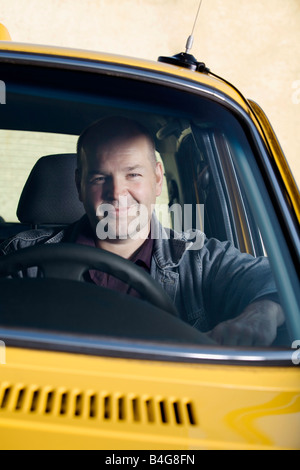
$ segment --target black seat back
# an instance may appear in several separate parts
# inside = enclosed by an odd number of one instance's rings
[[[24,186],[19,202],[17,210],[17,216],[20,222],[34,226],[50,224],[51,225],[66,225],[72,223],[82,217],[85,211],[83,205],[79,200],[75,182],[76,154],[58,154],[41,157],[34,166]]]

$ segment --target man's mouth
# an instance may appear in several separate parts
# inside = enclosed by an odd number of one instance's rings
[[[112,204],[101,204],[98,208],[96,214],[99,217],[112,217],[128,215],[129,216],[135,216],[139,215],[139,204],[135,203],[134,204],[127,206],[115,206]]]

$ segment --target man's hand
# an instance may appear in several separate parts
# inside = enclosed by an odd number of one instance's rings
[[[218,343],[223,345],[240,346],[268,346],[272,344],[277,335],[277,328],[284,323],[285,320],[283,311],[280,305],[270,300],[259,300],[247,306],[241,315],[233,319],[220,323],[207,334]]]

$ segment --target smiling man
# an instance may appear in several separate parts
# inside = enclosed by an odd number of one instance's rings
[[[138,249],[149,236],[151,217],[156,198],[161,193],[163,178],[163,170],[161,164],[156,161],[155,149],[152,139],[145,129],[137,123],[118,118],[113,118],[104,121],[100,121],[86,130],[79,139],[77,147],[78,157],[78,167],[76,171],[76,182],[80,200],[82,201],[92,229],[97,236],[95,240],[96,246],[113,252],[128,259]],[[139,230],[137,228],[136,220],[138,220]]]
[[[201,231],[196,233],[197,244],[190,242],[186,233],[167,232],[158,222],[153,210],[157,196],[162,192],[163,170],[161,164],[156,161],[154,142],[147,130],[137,122],[121,117],[113,117],[96,122],[83,132],[78,141],[77,150],[78,163],[75,178],[79,196],[87,214],[79,221],[61,232],[33,231],[29,234],[20,234],[1,245],[0,253],[5,254],[23,247],[41,243],[73,242],[107,250],[127,259],[140,266],[161,284],[177,308],[181,319],[203,332],[207,332],[217,343],[231,345],[270,345],[276,337],[278,327],[284,323],[283,312],[277,300],[276,290],[268,261],[266,257],[255,258],[239,251],[229,242],[221,242],[215,239],[207,239]],[[86,281],[133,295],[138,295],[135,291],[113,277],[97,271],[88,271]]]

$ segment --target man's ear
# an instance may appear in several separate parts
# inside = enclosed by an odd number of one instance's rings
[[[82,202],[81,189],[81,170],[79,170],[78,167],[75,171],[75,183],[77,188],[79,200]]]
[[[156,162],[156,197],[160,196],[162,190],[163,178],[163,168],[161,163],[160,162]]]

